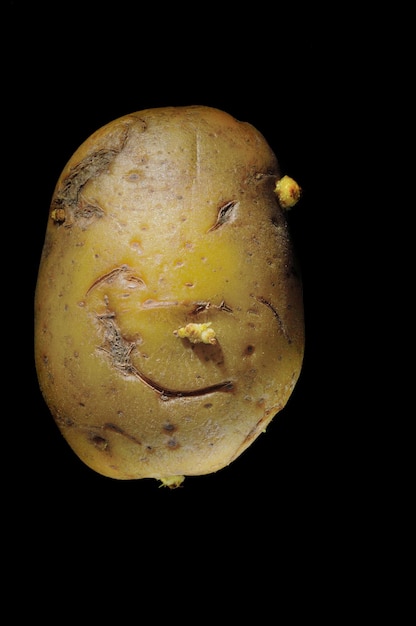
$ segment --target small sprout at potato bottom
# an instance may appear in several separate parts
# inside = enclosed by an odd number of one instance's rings
[[[159,488],[163,487],[167,487],[170,489],[175,489],[181,486],[185,478],[185,476],[177,475],[178,476],[173,476],[163,477],[159,479],[162,484],[159,485]]]

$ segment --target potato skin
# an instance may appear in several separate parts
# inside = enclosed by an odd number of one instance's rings
[[[79,458],[97,473],[117,479],[166,478],[172,476],[202,475],[221,470],[239,456],[286,404],[300,375],[304,350],[304,325],[301,281],[292,250],[285,215],[273,190],[281,177],[277,159],[263,136],[252,125],[238,121],[224,111],[204,106],[151,108],[118,118],[93,133],[72,156],[58,179],[51,204],[35,295],[35,361],[41,392],[62,434]],[[174,332],[188,324],[210,323],[216,334],[215,344],[193,343]]]

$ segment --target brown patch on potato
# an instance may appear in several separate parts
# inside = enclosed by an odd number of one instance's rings
[[[114,145],[108,148],[104,148],[91,153],[73,167],[63,181],[60,187],[56,191],[51,206],[51,217],[59,224],[64,222],[67,227],[71,227],[76,219],[90,220],[104,216],[104,211],[96,204],[84,201],[81,196],[82,189],[90,179],[95,178],[107,170],[110,163],[123,148],[127,140],[129,130],[127,126],[123,126],[113,137]]]
[[[115,322],[115,313],[109,313],[97,316],[104,329],[104,344],[98,348],[108,355],[109,359],[114,367],[125,374],[132,373],[133,367],[130,356],[135,346],[134,342],[129,342],[124,338]]]
[[[101,451],[106,452],[110,451],[109,450],[109,444],[108,440],[101,436],[96,434],[97,433],[89,433],[88,439],[95,447]]]

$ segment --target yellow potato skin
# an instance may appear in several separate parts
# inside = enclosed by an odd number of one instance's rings
[[[91,135],[72,156],[58,180],[52,199],[35,294],[35,361],[41,391],[58,426],[70,446],[86,465],[103,475],[118,479],[154,478],[164,481],[170,477],[208,474],[224,468],[241,454],[286,404],[300,375],[304,351],[304,325],[301,280],[297,271],[285,217],[274,190],[281,177],[277,160],[263,136],[251,124],[240,122],[221,110],[203,106],[153,108],[118,118]],[[214,342],[192,341],[183,333],[188,324],[207,324],[216,333]]]

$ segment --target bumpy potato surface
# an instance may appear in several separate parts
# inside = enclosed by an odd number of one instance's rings
[[[263,136],[252,125],[238,121],[223,111],[203,106],[152,108],[118,118],[91,135],[71,157],[58,180],[52,200],[35,295],[35,360],[41,392],[63,436],[81,460],[98,473],[118,479],[155,478],[172,487],[180,484],[184,476],[209,474],[225,467],[244,452],[286,404],[300,375],[304,349],[304,325],[301,281],[293,255],[286,219],[274,188],[281,177],[277,159]]]

